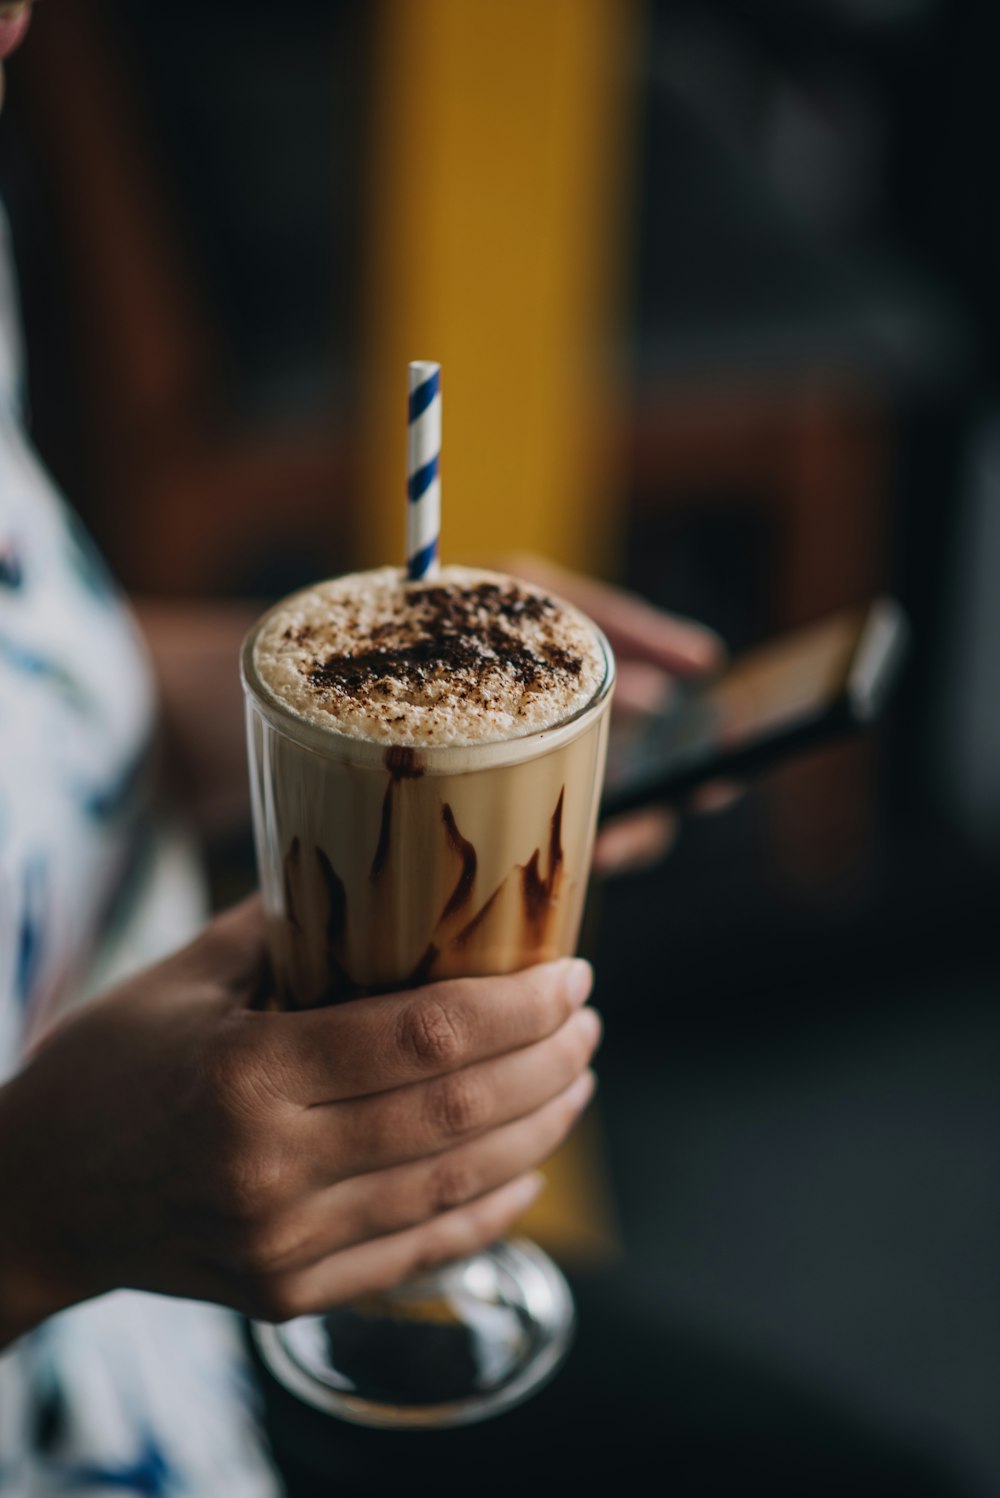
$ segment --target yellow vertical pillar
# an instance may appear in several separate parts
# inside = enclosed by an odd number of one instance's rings
[[[614,541],[616,484],[609,436],[614,428],[613,348],[620,335],[622,256],[629,221],[629,168],[634,156],[632,63],[640,0],[382,0],[377,31],[365,275],[367,279],[359,532],[361,565],[403,560],[406,364],[414,357],[441,361],[444,399],[442,552],[445,560],[474,561],[506,549],[537,549],[570,566],[600,567]]]

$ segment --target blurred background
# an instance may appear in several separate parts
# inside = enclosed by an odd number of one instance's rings
[[[444,551],[453,560],[531,548],[621,582],[720,629],[734,650],[884,590],[901,597],[913,620],[913,656],[892,713],[877,735],[773,772],[724,817],[691,820],[667,864],[600,889],[589,927],[609,1034],[603,1051],[604,1223],[589,1252],[626,1266],[667,1346],[704,1342],[780,1389],[798,1391],[900,1454],[899,1492],[925,1491],[904,1473],[935,1471],[938,1493],[1000,1494],[1000,1030],[997,896],[1000,885],[1000,209],[995,14],[959,0],[285,0],[202,0],[195,6],[92,0],[42,5],[10,76],[0,144],[0,189],[12,220],[29,338],[31,409],[38,448],[128,589],[163,597],[266,599],[323,574],[402,558],[405,362],[423,356],[444,363]],[[246,844],[214,850],[219,888],[248,870]]]

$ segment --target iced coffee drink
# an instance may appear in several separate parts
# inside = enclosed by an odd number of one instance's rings
[[[342,577],[291,596],[259,621],[243,651],[254,825],[278,1004],[301,1009],[450,977],[499,974],[572,953],[578,937],[604,766],[614,662],[599,630],[569,604],[507,576],[450,566],[428,583],[389,568]],[[517,1403],[553,1373],[568,1346],[573,1320],[571,1293],[555,1265],[535,1245],[519,1240],[502,1243],[392,1292],[279,1327],[256,1327],[268,1366],[287,1387],[318,1407],[366,1425],[442,1427],[477,1420]]]
[[[389,568],[346,576],[296,594],[263,617],[244,649],[253,801],[261,878],[279,999],[286,1006],[312,1006],[446,977],[502,973],[573,952],[578,937],[604,762],[613,663],[601,633],[574,608],[539,589],[498,574],[451,566],[430,583],[413,583]]]

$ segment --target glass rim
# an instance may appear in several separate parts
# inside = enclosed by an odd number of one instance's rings
[[[556,600],[585,620],[597,639],[605,660],[605,678],[587,702],[557,723],[508,738],[468,744],[399,745],[340,732],[337,728],[312,723],[282,702],[261,680],[254,661],[254,649],[259,632],[274,612],[287,604],[287,598],[278,602],[255,622],[242,643],[240,654],[240,676],[246,698],[276,731],[300,746],[329,759],[372,768],[386,768],[386,757],[403,749],[412,750],[412,768],[429,775],[481,769],[538,758],[569,743],[582,734],[609,703],[617,672],[613,651],[603,631],[581,610],[560,597]]]

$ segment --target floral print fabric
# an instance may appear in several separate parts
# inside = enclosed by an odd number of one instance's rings
[[[183,838],[157,825],[147,769],[155,714],[149,672],[141,641],[99,557],[36,460],[24,433],[19,336],[5,222],[0,214],[0,1084],[67,1008],[188,939],[204,910],[197,867]],[[156,1498],[271,1498],[280,1491],[252,1417],[252,1394],[236,1318],[216,1307],[121,1291],[55,1316],[0,1356],[0,1498],[44,1498],[65,1493],[111,1498],[134,1492]],[[13,1205],[0,1201],[0,1230]]]

